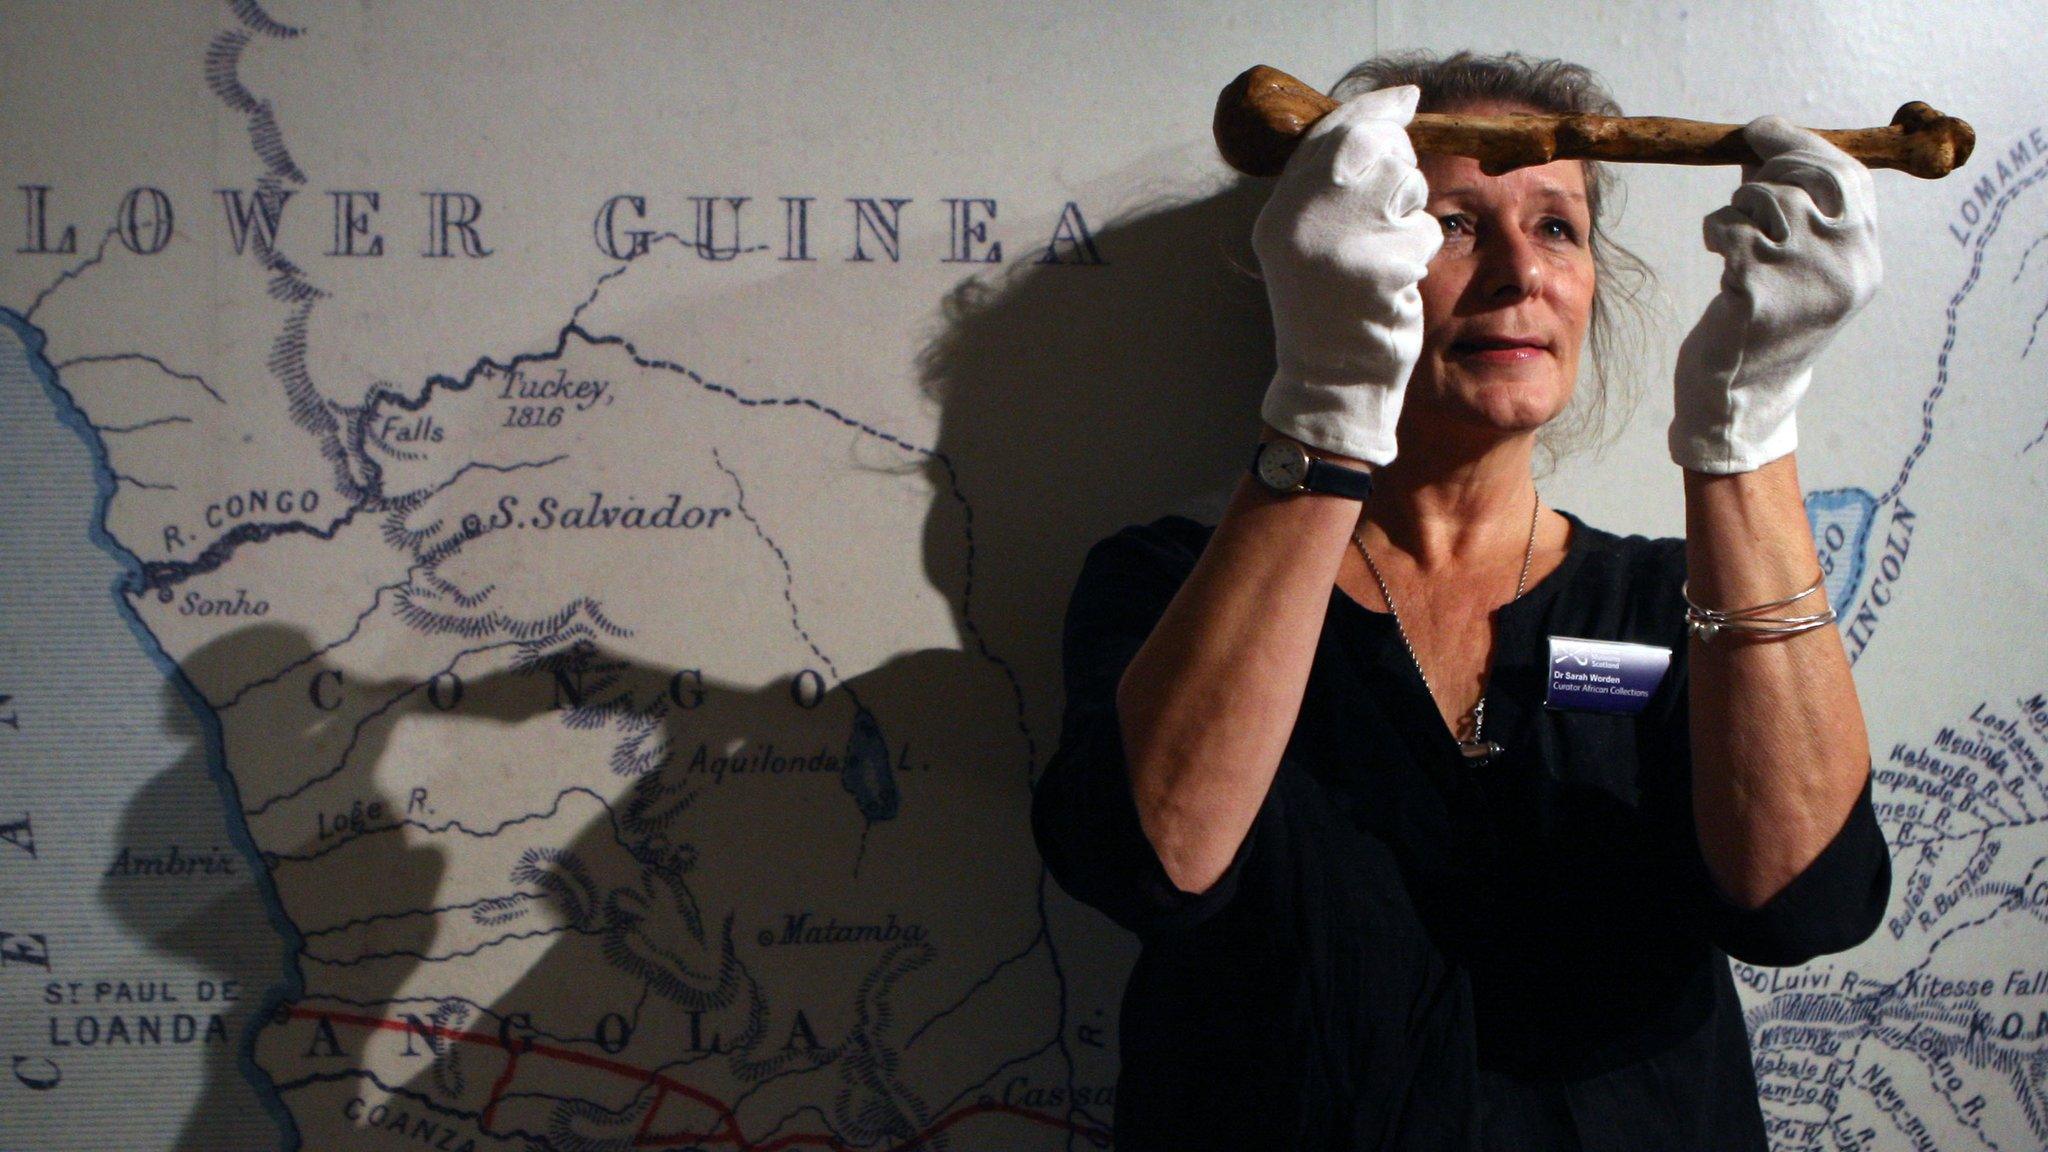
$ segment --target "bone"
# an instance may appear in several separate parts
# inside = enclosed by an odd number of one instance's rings
[[[1495,175],[1526,166],[1567,159],[1700,165],[1755,164],[1761,161],[1743,140],[1741,126],[1663,117],[1609,117],[1586,114],[1518,114],[1485,116],[1456,113],[1417,113],[1407,129],[1416,152],[1467,156],[1479,160],[1483,171]],[[1283,71],[1261,65],[1243,72],[1220,92],[1213,126],[1222,158],[1246,175],[1267,176],[1279,174],[1304,131],[1338,103]],[[1975,144],[1972,127],[1915,100],[1902,106],[1885,128],[1820,129],[1816,132],[1870,168],[1899,170],[1927,180],[1942,177],[1966,163]]]

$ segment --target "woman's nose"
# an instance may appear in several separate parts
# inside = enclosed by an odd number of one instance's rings
[[[1493,231],[1482,251],[1481,286],[1484,296],[1490,301],[1511,303],[1537,295],[1542,286],[1543,270],[1539,252],[1531,239],[1515,229],[1504,228]]]

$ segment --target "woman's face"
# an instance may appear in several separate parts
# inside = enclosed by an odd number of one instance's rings
[[[1408,444],[1410,424],[1419,436],[1533,431],[1560,413],[1570,399],[1589,320],[1595,283],[1584,167],[1574,160],[1521,169],[1498,177],[1484,175],[1475,159],[1424,153],[1418,164],[1430,187],[1428,211],[1444,224],[1445,242],[1419,286],[1424,315],[1424,344],[1409,387],[1400,436]],[[1530,110],[1518,106],[1483,104],[1456,110],[1484,115]]]

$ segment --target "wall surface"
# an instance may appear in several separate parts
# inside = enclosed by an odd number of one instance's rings
[[[1975,122],[1977,158],[1943,182],[1877,175],[1887,283],[1826,356],[1802,413],[1801,476],[1868,718],[1896,878],[1888,922],[1864,948],[1793,970],[1736,969],[1778,1149],[2019,1149],[2048,1145],[2048,658],[2044,658],[2048,372],[2033,354],[2048,310],[2048,47],[2025,5],[1868,3],[489,4],[0,3],[0,440],[0,1149],[1098,1147],[1114,1110],[1116,1006],[1133,943],[1045,880],[1027,831],[1029,785],[1059,736],[1059,615],[1086,548],[1120,526],[1178,510],[1213,516],[1253,440],[1272,339],[1246,236],[1263,191],[1222,168],[1207,135],[1216,88],[1260,61],[1324,86],[1379,49],[1520,49],[1590,64],[1630,112],[1861,127],[1918,98]],[[1678,533],[1682,488],[1662,446],[1672,352],[1717,280],[1697,224],[1736,184],[1733,170],[1631,168],[1619,236],[1658,271],[1634,417],[1607,450],[1570,456],[1541,481],[1548,500],[1612,530]]]

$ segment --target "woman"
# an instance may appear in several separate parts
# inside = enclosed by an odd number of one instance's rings
[[[1413,110],[1614,111],[1587,73],[1568,64],[1463,56],[1361,65],[1336,93],[1363,92],[1314,127],[1277,183],[1253,233],[1276,324],[1277,363],[1254,467],[1213,529],[1176,516],[1122,531],[1090,551],[1066,619],[1066,726],[1037,791],[1033,823],[1050,871],[1065,888],[1139,933],[1144,948],[1124,997],[1118,1148],[1765,1149],[1762,1117],[1727,958],[1786,965],[1854,945],[1873,931],[1888,898],[1889,861],[1869,803],[1869,747],[1845,654],[1824,602],[1794,463],[1794,410],[1820,348],[1876,287],[1878,264],[1868,173],[1816,136],[1769,117],[1745,129],[1763,162],[1706,225],[1708,247],[1726,258],[1721,291],[1680,350],[1670,442],[1686,494],[1686,539],[1618,538],[1541,504],[1531,474],[1538,433],[1567,409],[1599,292],[1601,175],[1571,161],[1489,177],[1467,158],[1413,155],[1403,129]]]

